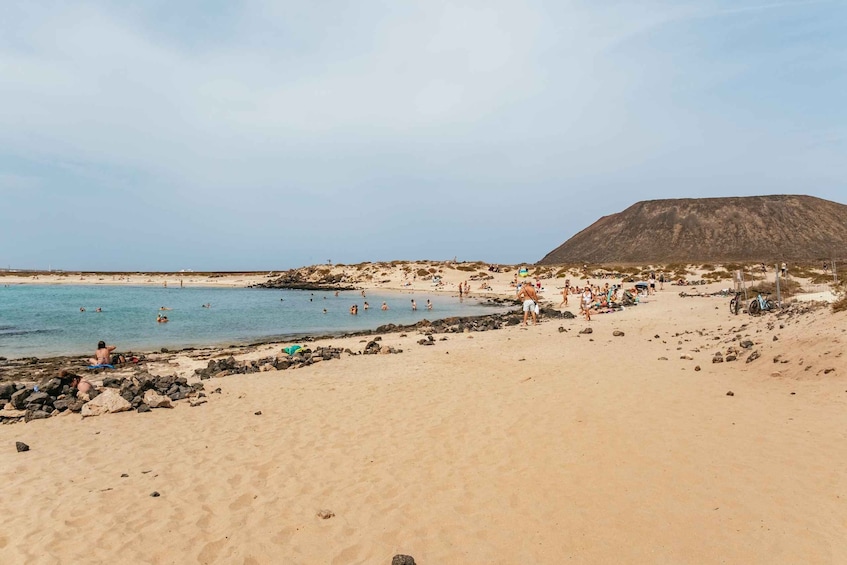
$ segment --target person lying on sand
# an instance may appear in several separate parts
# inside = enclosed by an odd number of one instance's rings
[[[111,352],[115,350],[116,346],[112,345],[107,347],[104,341],[99,341],[95,353],[94,357],[89,359],[89,364],[91,365],[110,364],[111,360]]]
[[[76,389],[81,394],[88,394],[94,387],[89,381],[78,375],[69,372],[64,369],[60,371],[59,376],[64,384],[69,384],[70,387]]]

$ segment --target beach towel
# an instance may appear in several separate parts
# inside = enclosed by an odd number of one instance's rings
[[[90,365],[86,368],[90,370],[101,369],[114,369],[114,366],[110,364],[99,364],[97,365]]]
[[[300,345],[294,345],[283,348],[282,351],[290,355],[292,355],[302,348]]]

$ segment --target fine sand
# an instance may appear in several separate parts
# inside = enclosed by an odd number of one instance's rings
[[[394,553],[412,554],[420,565],[463,563],[529,564],[588,563],[847,563],[847,362],[843,355],[847,317],[822,308],[790,317],[730,315],[726,298],[680,298],[678,286],[666,290],[623,312],[593,316],[592,322],[547,318],[539,326],[440,336],[430,348],[416,344],[420,334],[384,334],[382,343],[405,350],[397,355],[347,356],[300,369],[205,380],[208,404],[80,419],[77,414],[0,427],[0,516],[0,563],[184,563],[389,564]],[[713,353],[737,346],[745,355],[737,362],[712,363]],[[363,350],[363,337],[313,343]],[[15,453],[15,440],[30,444],[30,452]],[[738,346],[745,338],[755,342],[749,350]],[[250,353],[259,358],[278,345]],[[190,373],[194,366],[185,360],[180,370]],[[750,350],[761,356],[745,363]]]

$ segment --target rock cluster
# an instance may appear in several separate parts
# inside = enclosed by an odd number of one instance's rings
[[[206,368],[194,370],[199,377],[202,381],[213,377],[218,378],[230,375],[245,374],[275,370],[281,370],[301,368],[323,361],[341,358],[342,353],[352,354],[351,350],[332,347],[318,347],[313,350],[308,348],[300,349],[290,355],[284,352],[274,357],[267,357],[256,360],[237,360],[231,356],[224,359],[210,360]],[[362,353],[369,353],[372,351],[366,351]]]
[[[130,377],[106,377],[101,388],[92,390],[86,394],[78,394],[76,389],[70,386],[72,374],[68,373],[61,376],[47,379],[36,385],[17,383],[0,383],[0,402],[7,402],[0,412],[0,422],[7,423],[47,418],[67,411],[81,413],[85,416],[134,409],[144,413],[152,407],[170,407],[172,402],[199,395],[204,387],[202,383],[189,384],[185,378],[174,376],[155,376],[143,372]],[[156,406],[151,406],[148,401],[153,402]]]

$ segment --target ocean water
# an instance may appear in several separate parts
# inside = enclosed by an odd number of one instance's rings
[[[364,299],[358,291],[342,292],[336,297],[333,292],[259,289],[90,285],[12,285],[0,287],[0,356],[9,358],[86,354],[93,354],[99,339],[118,347],[118,351],[147,351],[167,347],[209,346],[251,342],[269,338],[285,339],[295,335],[314,335],[373,329],[387,323],[410,324],[421,320],[492,313],[496,310],[473,299],[460,300],[446,294],[399,292],[368,292]],[[162,306],[172,309],[163,313],[169,317],[169,323],[157,323],[156,318]],[[349,314],[351,304],[359,304],[359,313],[356,317]],[[434,303],[433,311],[427,311],[424,306],[428,297]],[[416,313],[411,310],[411,298],[419,304]],[[384,300],[390,306],[388,312],[379,309]],[[370,311],[362,310],[365,299],[370,303]]]

